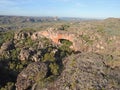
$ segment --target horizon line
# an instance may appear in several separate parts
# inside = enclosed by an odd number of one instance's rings
[[[51,17],[64,18],[78,18],[91,19],[101,19],[114,18],[120,18],[120,17],[110,17],[112,16],[108,17],[86,17],[80,16],[78,17],[74,16],[76,17],[72,16],[74,17],[70,16],[60,16],[54,15],[56,16],[51,16],[43,15],[45,16],[39,15],[14,15],[10,14],[12,15],[4,14],[0,14],[0,16],[12,16],[25,17]]]

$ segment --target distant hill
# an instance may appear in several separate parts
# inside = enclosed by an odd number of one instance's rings
[[[59,21],[59,18],[55,17],[35,17],[21,16],[12,16],[0,15],[0,31],[15,30],[17,30],[23,28],[32,28],[30,27],[34,28],[33,27],[35,28],[41,25],[42,28],[42,25],[41,24],[50,22],[54,22]]]
[[[60,20],[71,21],[88,21],[95,20],[99,20],[99,19],[87,18],[83,18],[71,17],[60,17]]]
[[[31,22],[33,23],[38,22],[42,22],[49,21],[47,22],[52,21],[56,21],[59,19],[55,17],[33,17],[19,16],[8,16],[0,15],[0,24],[5,24],[18,23],[24,23],[28,22],[26,23]]]
[[[58,17],[60,18],[56,17],[34,17],[30,16],[32,17],[24,16],[12,16],[0,15],[0,24],[11,24],[16,23],[14,24],[19,23],[32,23],[45,22],[58,21],[60,20],[65,21],[82,21],[95,20],[99,20],[97,19],[87,18],[83,18],[69,17]]]
[[[92,25],[94,23],[96,24],[97,23],[99,27],[99,25],[101,22],[102,27],[101,25],[100,27],[108,28],[105,30],[109,31],[114,30],[111,28],[115,27],[114,29],[116,28],[118,31],[120,20],[119,18],[108,18],[103,20],[101,19],[85,18],[69,17],[36,17],[28,16],[30,17],[26,16],[12,16],[0,15],[0,31],[14,30],[18,30],[27,28],[30,29],[30,28],[38,30],[47,28],[47,27],[56,26],[56,23],[59,27],[59,23],[63,22],[63,23],[67,21],[67,22],[72,23],[76,22],[74,23],[79,24],[81,21],[82,23],[80,28],[84,27],[84,22],[86,27],[86,25],[88,25],[88,24],[86,23],[91,22],[91,24],[91,25],[89,25],[91,27],[95,27],[97,25]],[[85,29],[90,28],[88,27]],[[94,21],[92,22],[90,21]]]

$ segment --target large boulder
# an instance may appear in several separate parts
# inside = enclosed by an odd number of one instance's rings
[[[26,90],[31,87],[34,83],[44,78],[45,78],[46,75],[48,70],[47,71],[47,67],[45,63],[38,62],[34,62],[34,63],[28,65],[27,68],[26,68],[18,75],[16,85],[16,90]]]
[[[2,44],[1,49],[3,51],[11,50],[14,49],[14,44],[12,40],[10,41],[6,41],[6,42]]]

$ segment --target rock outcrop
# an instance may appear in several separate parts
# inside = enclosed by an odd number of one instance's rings
[[[19,32],[15,33],[14,39],[17,40],[25,39],[31,36],[33,34],[31,32],[27,32],[17,31]]]
[[[8,41],[4,43],[3,43],[1,47],[1,50],[5,51],[9,50],[14,49],[14,45],[13,41]]]
[[[33,51],[31,51],[28,49],[23,49],[20,51],[19,58],[21,61],[28,60],[32,52]]]
[[[14,44],[12,40],[11,41],[7,41],[4,43],[2,45],[0,49],[0,54],[1,56],[4,51],[8,51],[14,49],[14,47],[15,49]]]
[[[34,40],[38,39],[42,37],[45,37],[51,40],[56,44],[59,45],[61,44],[60,40],[63,39],[71,41],[73,45],[69,47],[76,51],[87,52],[95,52],[99,53],[104,52],[109,52],[110,49],[113,49],[110,51],[115,50],[117,50],[114,48],[118,48],[116,49],[120,50],[119,45],[120,45],[119,40],[120,38],[117,36],[113,36],[103,35],[100,33],[97,32],[99,31],[94,31],[90,30],[92,31],[84,30],[82,32],[82,30],[77,33],[67,31],[53,30],[47,30],[43,31],[40,31],[36,32],[31,35],[31,39]],[[115,53],[117,53],[116,51]]]
[[[53,82],[52,82],[46,86],[42,89],[38,89],[40,88],[39,83],[35,90],[104,90],[119,90],[120,88],[120,74],[119,72],[120,68],[118,67],[111,68],[111,66],[108,67],[107,62],[106,64],[107,59],[109,61],[107,58],[107,57],[108,56],[104,57],[101,55],[93,53],[81,53],[83,54],[72,55],[67,58],[64,61],[63,59],[63,63],[65,67],[64,71],[61,74],[58,78],[58,79]]]
[[[51,30],[47,30],[49,31],[41,31],[33,33],[33,35],[31,37],[32,40],[35,40],[43,36],[50,39],[56,44],[60,44],[60,39],[65,39],[70,41],[74,44],[70,47],[76,51],[79,50],[79,47],[77,47],[78,44],[77,39],[78,41],[77,36],[78,35],[64,31],[57,31],[53,30],[55,31]],[[79,40],[79,42],[80,42],[80,41]]]
[[[18,75],[16,85],[16,90],[28,90],[28,88],[29,88],[36,82],[42,79],[46,76],[47,71],[47,67],[44,63],[38,62],[34,62],[36,63],[31,63],[31,64],[26,67],[28,68],[26,68]]]

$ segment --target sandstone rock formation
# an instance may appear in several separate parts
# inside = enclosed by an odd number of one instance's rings
[[[31,36],[33,34],[30,32],[25,32],[19,31],[15,33],[14,39],[19,40],[24,39]]]
[[[28,68],[26,68],[18,75],[16,85],[16,90],[28,90],[28,88],[36,82],[42,79],[46,76],[47,71],[47,67],[44,63],[38,62],[34,62],[36,63],[31,63],[31,64],[26,67]]]
[[[108,67],[106,63],[105,62],[107,61],[107,57],[108,56],[104,57],[101,55],[93,53],[80,53],[82,54],[72,55],[70,56],[64,60],[63,61],[65,68],[64,70],[58,78],[53,82],[52,82],[46,86],[42,89],[40,89],[40,84],[36,85],[36,89],[33,90],[104,90],[119,90],[120,88],[120,75],[119,71],[120,69],[119,67],[115,67],[111,69],[111,66]],[[109,59],[108,60],[109,62]]]
[[[56,44],[60,44],[60,39],[65,39],[70,41],[74,44],[70,47],[76,51],[79,50],[79,47],[77,47],[78,44],[77,39],[78,41],[77,36],[78,35],[64,31],[57,31],[49,30],[47,31],[41,31],[33,33],[32,37],[31,35],[32,40],[35,40],[43,36],[50,39]]]
[[[61,39],[65,39],[70,41],[74,44],[71,47],[72,49],[76,51],[87,52],[95,52],[99,53],[104,52],[108,52],[112,53],[112,51],[114,51],[116,55],[117,53],[119,54],[120,47],[119,49],[120,42],[119,41],[120,37],[118,36],[108,36],[107,34],[103,34],[102,32],[102,34],[97,31],[94,31],[82,30],[77,33],[67,31],[63,31],[57,30],[59,31],[53,30],[49,30],[47,31],[42,31],[36,32],[30,37],[34,40],[38,38],[43,36],[47,38],[52,40],[55,43],[59,45],[60,43],[61,45],[60,40]]]

